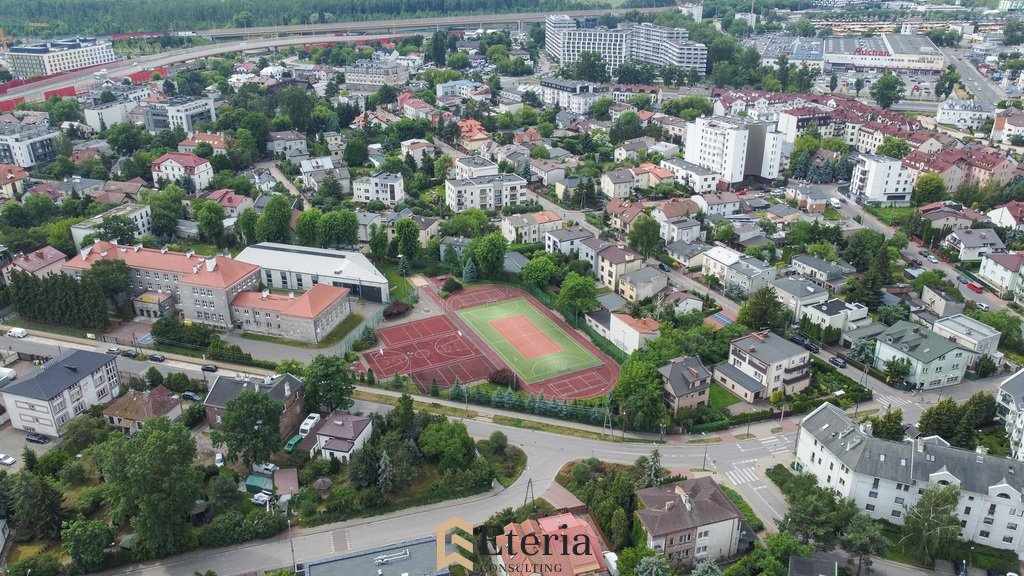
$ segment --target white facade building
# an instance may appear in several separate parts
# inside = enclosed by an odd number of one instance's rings
[[[404,190],[404,183],[402,175],[395,173],[378,172],[371,175],[355,179],[352,183],[354,201],[366,203],[374,200],[378,200],[391,207],[403,201],[405,197]]]
[[[666,158],[661,161],[660,166],[672,172],[677,182],[689,187],[697,194],[701,194],[713,191],[720,177],[718,173],[680,158]]]
[[[670,28],[649,23],[626,24],[614,29],[604,27],[578,28],[575,21],[564,15],[550,15],[545,20],[545,47],[549,55],[564,66],[577,62],[581,53],[587,51],[600,53],[608,65],[608,70],[611,74],[625,61],[635,61],[697,70],[702,76],[706,68],[707,58],[707,47],[700,43],[688,41],[688,31],[681,28]]]
[[[740,117],[701,117],[687,125],[685,160],[716,173],[721,180],[730,183],[742,182],[748,175],[771,180],[778,177],[782,154],[782,134],[775,131],[774,124]]]
[[[911,172],[898,160],[884,156],[865,154],[859,156],[858,161],[853,170],[850,183],[850,193],[854,196],[864,196],[866,202],[903,206],[909,205],[913,188]]]
[[[152,217],[149,205],[131,204],[123,204],[96,216],[82,221],[71,226],[70,230],[76,247],[82,248],[86,236],[98,231],[106,219],[115,216],[124,217],[132,221],[137,227],[135,238],[137,239],[152,232]]]
[[[885,362],[894,358],[900,358],[909,361],[911,369],[906,382],[916,388],[931,389],[958,384],[962,380],[973,352],[926,328],[907,321],[899,321],[876,338],[874,368],[885,371]]]
[[[850,303],[837,299],[833,299],[817,304],[808,305],[801,308],[801,317],[806,317],[814,324],[820,326],[822,330],[829,328],[838,329],[843,332],[847,332],[871,323],[867,307],[860,303]]]
[[[936,122],[954,126],[962,131],[973,132],[980,128],[986,121],[993,118],[994,110],[986,108],[979,99],[971,99],[961,100],[953,93],[946,100],[939,104],[936,117]]]
[[[941,318],[935,321],[932,328],[935,333],[972,352],[972,356],[968,361],[968,366],[973,366],[982,356],[986,355],[993,359],[997,365],[1001,364],[1002,354],[997,351],[1001,333],[989,325],[962,314],[955,315]]]
[[[451,171],[452,178],[457,179],[465,179],[497,175],[499,171],[498,165],[482,156],[465,156],[456,160]]]
[[[111,43],[93,38],[73,38],[69,39],[13,47],[2,53],[14,78],[29,78],[37,76],[46,76],[65,71],[83,68],[114,62],[116,58]]]
[[[187,133],[195,132],[199,125],[205,123],[211,123],[217,121],[216,108],[212,98],[178,97],[163,101],[148,103],[144,109],[144,121],[145,129],[151,133],[156,133],[180,127]]]
[[[0,164],[12,164],[25,168],[33,168],[38,165],[47,163],[56,158],[55,144],[61,133],[58,129],[43,125],[12,124],[7,126],[0,124]]]
[[[527,194],[527,181],[515,174],[499,174],[469,179],[448,179],[445,183],[445,199],[447,206],[457,213],[461,212],[469,208],[477,208],[483,210],[499,210],[502,206],[523,204],[528,201]]]

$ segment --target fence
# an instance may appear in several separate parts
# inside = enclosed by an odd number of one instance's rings
[[[344,338],[338,346],[337,352],[346,352],[353,349],[354,343],[361,338],[363,330],[357,326],[353,331]],[[374,313],[366,316],[362,324],[365,327],[375,328],[382,321],[383,317],[384,308],[380,308]]]
[[[595,346],[618,363],[622,364],[628,359],[628,355],[586,324],[585,319],[558,308],[555,297],[552,293],[543,291],[533,285],[526,285],[525,290],[547,307],[559,313],[563,318],[565,322],[574,328],[584,332]]]

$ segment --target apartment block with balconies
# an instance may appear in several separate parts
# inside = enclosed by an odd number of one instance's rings
[[[781,391],[787,395],[800,391],[810,383],[810,353],[802,347],[774,333],[763,331],[735,340],[731,343],[729,359],[715,366],[714,379],[735,395],[748,402],[769,399],[774,392]]]

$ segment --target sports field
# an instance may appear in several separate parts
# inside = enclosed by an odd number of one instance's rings
[[[457,314],[528,383],[532,383],[601,365],[602,361],[589,352],[550,319],[535,308],[522,297],[458,310]]]

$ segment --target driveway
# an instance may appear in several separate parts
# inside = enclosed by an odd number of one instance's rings
[[[301,197],[301,193],[288,177],[281,172],[277,167],[275,162],[263,162],[256,165],[257,167],[268,169],[277,182],[279,182],[285,186],[289,191],[291,195]]]
[[[0,427],[0,453],[6,454],[15,458],[16,462],[12,466],[6,467],[0,467],[9,472],[15,472],[20,471],[23,467],[23,462],[22,453],[27,446],[32,449],[40,456],[48,452],[59,445],[59,440],[51,438],[47,444],[38,444],[28,443],[25,439],[27,433],[20,430],[14,429],[9,421]]]

